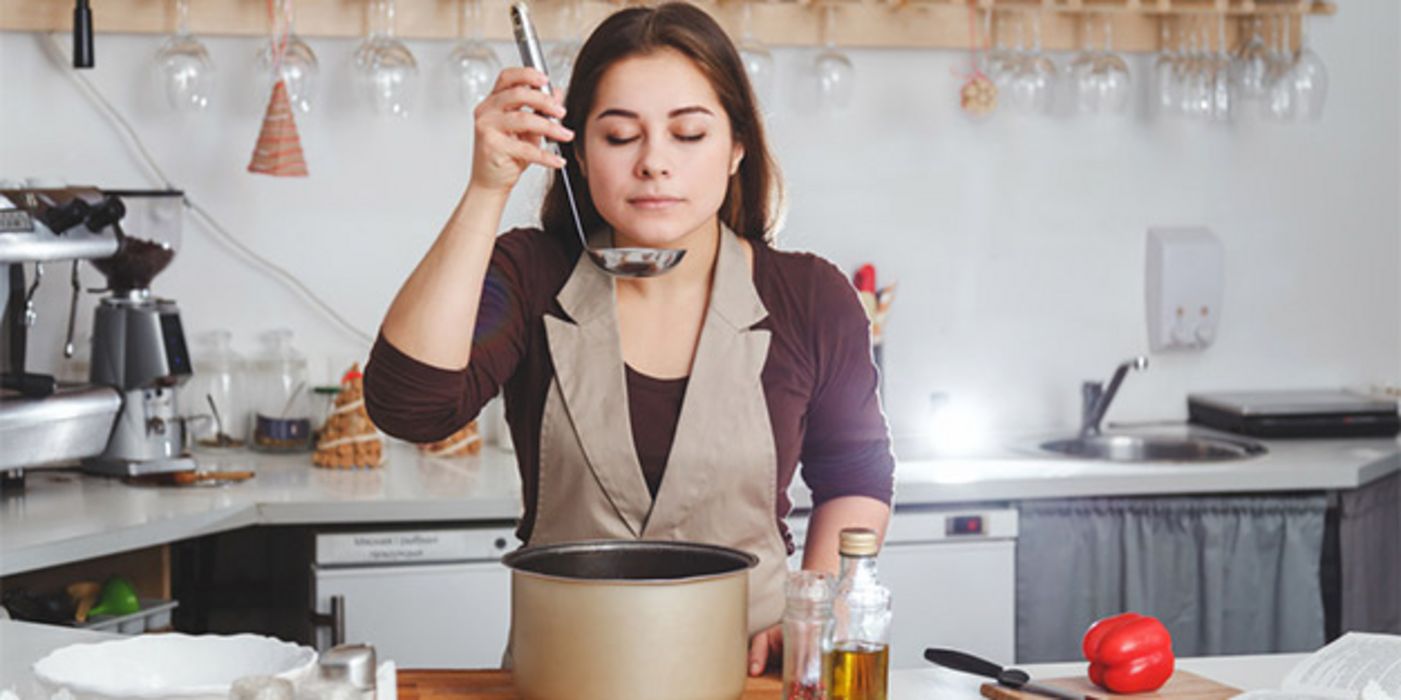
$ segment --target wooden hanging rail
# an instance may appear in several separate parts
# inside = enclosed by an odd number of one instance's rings
[[[1323,0],[719,0],[700,0],[696,3],[711,13],[736,37],[741,36],[740,4],[750,2],[752,35],[768,46],[819,46],[822,5],[837,4],[832,37],[842,47],[889,48],[967,49],[969,3],[980,13],[994,10],[998,16],[1016,12],[1039,13],[1044,47],[1048,50],[1072,50],[1079,47],[1078,17],[1085,14],[1106,14],[1112,23],[1116,52],[1152,52],[1158,50],[1160,18],[1224,13],[1233,17],[1264,14],[1333,15],[1337,4]],[[172,0],[103,0],[92,3],[97,38],[109,33],[165,34],[174,31],[175,19]],[[265,0],[200,0],[191,3],[190,29],[198,35],[262,36],[268,32]],[[296,0],[296,31],[306,37],[360,37],[366,30],[366,0]],[[459,0],[398,0],[397,34],[402,38],[451,40],[457,37]],[[0,31],[69,32],[74,0],[0,0]],[[542,38],[548,42],[580,31],[563,26],[567,0],[535,0],[533,4]],[[508,0],[481,0],[485,38],[509,42]],[[586,0],[582,6],[584,32],[628,0]]]

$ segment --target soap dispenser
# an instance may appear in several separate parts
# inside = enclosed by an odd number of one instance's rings
[[[1148,231],[1146,261],[1146,313],[1150,348],[1154,351],[1198,351],[1210,346],[1217,336],[1224,288],[1224,249],[1219,239],[1204,227],[1152,228]]]

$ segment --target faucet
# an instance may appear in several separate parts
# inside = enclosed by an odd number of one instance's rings
[[[1080,432],[1082,438],[1101,433],[1100,425],[1125,376],[1129,370],[1146,370],[1149,360],[1143,356],[1136,356],[1120,364],[1113,374],[1106,389],[1102,382],[1087,381],[1082,384],[1082,422]]]

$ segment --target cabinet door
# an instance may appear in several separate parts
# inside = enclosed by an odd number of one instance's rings
[[[890,663],[892,668],[923,668],[929,665],[923,658],[924,648],[935,646],[955,648],[1006,664],[1013,663],[1015,648],[1015,546],[1013,540],[994,541],[891,544],[881,552],[878,565],[880,578],[891,589],[893,614]]]
[[[345,642],[373,644],[380,660],[393,660],[401,668],[499,668],[509,633],[510,573],[499,561],[457,564],[336,568],[314,568],[316,608],[321,612],[329,612],[331,596],[345,596]],[[317,649],[329,647],[329,631],[324,628],[317,631]]]
[[[1015,543],[1014,539],[910,542],[889,538],[878,559],[879,577],[892,593],[891,669],[927,668],[928,662],[923,659],[923,649],[933,646],[956,648],[1007,664],[1014,662],[1015,644]],[[799,548],[789,559],[789,569],[801,568],[803,545],[807,527],[806,518],[794,518],[789,521]]]

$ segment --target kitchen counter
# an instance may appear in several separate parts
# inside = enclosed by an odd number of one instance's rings
[[[118,637],[109,634],[4,620],[0,620],[0,690],[12,689],[24,700],[48,700],[33,682],[30,666],[49,652],[67,644],[100,641]],[[1179,659],[1178,667],[1245,690],[1278,688],[1288,670],[1304,658],[1303,654]],[[893,700],[925,700],[929,698],[945,698],[949,700],[973,700],[979,697],[980,678],[933,667],[926,669],[891,672],[889,697]],[[1049,664],[1024,666],[1034,677],[1045,678],[1083,674],[1084,664]]]
[[[0,495],[0,576],[256,525],[474,521],[511,521],[520,515],[520,488],[513,454],[488,448],[478,457],[450,460],[422,458],[412,446],[391,441],[383,469],[344,471],[312,468],[307,454],[275,455],[244,453],[199,459],[222,470],[253,469],[258,475],[248,482],[208,488],[137,486],[67,470],[30,470],[25,491]],[[1352,489],[1401,469],[1401,443],[1393,439],[1270,441],[1268,454],[1245,461],[1208,464],[1116,464],[1038,454],[1030,438],[1008,442],[1015,446],[968,457],[902,460],[897,464],[897,507],[1113,495],[1136,495]],[[798,509],[810,505],[807,490],[798,485],[793,494]]]
[[[1269,450],[1265,455],[1237,461],[1190,463],[1114,463],[1048,455],[1036,448],[1041,441],[1065,435],[1041,435],[1007,439],[998,450],[981,450],[975,458],[900,459],[896,473],[898,504],[912,504],[1107,496],[1345,490],[1354,489],[1401,470],[1401,441],[1396,439],[1260,440]],[[1185,435],[1181,426],[1113,432],[1146,435]],[[1192,435],[1239,437],[1198,428],[1190,431]]]

